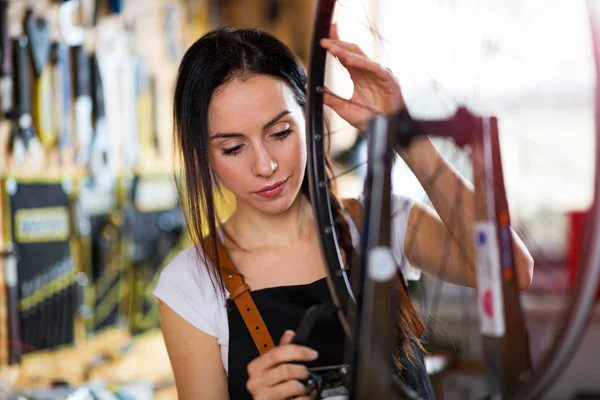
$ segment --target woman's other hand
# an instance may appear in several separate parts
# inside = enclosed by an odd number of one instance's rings
[[[358,45],[339,40],[336,24],[332,24],[329,39],[321,39],[321,46],[340,61],[341,65],[347,69],[354,84],[353,96],[348,100],[338,97],[327,87],[324,96],[324,103],[331,108],[342,118],[361,131],[367,131],[369,120],[373,118],[375,114],[385,114],[401,110],[405,105],[399,82],[390,70],[369,59]]]
[[[248,366],[248,376],[247,388],[255,400],[281,400],[290,398],[299,399],[310,399],[306,388],[301,382],[309,377],[307,366],[295,363],[314,361],[318,356],[317,352],[307,347],[291,344],[294,335],[294,331],[286,331],[282,336],[278,346],[255,359]]]

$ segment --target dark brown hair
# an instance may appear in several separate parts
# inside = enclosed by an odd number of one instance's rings
[[[186,52],[180,64],[175,88],[173,113],[176,151],[182,158],[182,173],[185,183],[177,179],[181,204],[184,210],[187,226],[200,258],[204,259],[215,290],[224,295],[225,289],[220,273],[220,264],[217,256],[214,264],[208,261],[207,254],[217,254],[219,216],[215,207],[215,193],[220,193],[219,182],[214,179],[209,162],[207,123],[210,102],[216,90],[235,78],[264,75],[276,78],[286,83],[293,93],[298,104],[304,109],[306,105],[306,72],[297,58],[286,45],[271,35],[259,29],[243,29],[219,28],[208,33],[193,44]],[[332,185],[330,195],[340,246],[348,262],[353,259],[354,253],[350,229],[341,204]],[[301,192],[309,199],[307,176],[301,184]],[[328,173],[332,176],[331,163],[327,160]]]

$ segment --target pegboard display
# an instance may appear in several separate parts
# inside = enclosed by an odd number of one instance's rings
[[[184,40],[186,29],[186,6],[177,0],[160,0],[148,2],[138,0],[103,2],[86,0],[62,2],[45,0],[4,1],[6,21],[5,36],[13,51],[5,51],[2,74],[9,80],[12,73],[25,69],[12,89],[1,96],[5,111],[0,144],[9,163],[2,163],[2,169],[41,168],[65,169],[76,168],[89,168],[97,174],[137,168],[145,169],[172,165],[172,120],[171,115],[172,89],[179,59],[188,43]],[[18,134],[9,126],[28,118],[32,123],[29,131]],[[199,33],[207,30],[209,26],[195,27]],[[20,48],[24,58],[17,54]]]
[[[159,272],[171,256],[187,243],[181,213],[173,187],[172,94],[178,63],[190,41],[210,29],[207,1],[195,1],[193,6],[180,0],[117,0],[105,1],[83,0],[0,0],[0,179],[2,183],[0,221],[0,392],[5,384],[26,388],[31,385],[51,386],[58,380],[79,386],[93,375],[100,380],[107,371],[94,375],[100,366],[131,354],[143,357],[135,348],[139,334],[157,329],[158,322],[154,300],[150,295]],[[172,382],[171,370],[158,369],[133,378]],[[169,190],[168,200],[155,195],[149,187]],[[160,339],[157,350],[166,357],[163,343]],[[155,340],[141,335],[140,343]]]

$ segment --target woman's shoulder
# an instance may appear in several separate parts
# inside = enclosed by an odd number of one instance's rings
[[[215,293],[213,279],[209,270],[212,266],[211,262],[206,263],[202,248],[198,245],[194,245],[181,251],[164,267],[160,274],[157,286],[161,284],[167,285],[173,287],[179,287],[183,289],[190,289],[205,297],[213,296]]]
[[[159,282],[171,284],[176,284],[190,281],[190,278],[194,283],[198,283],[204,280],[202,271],[206,269],[206,266],[201,255],[201,248],[200,251],[200,255],[196,246],[192,246],[179,252],[163,269],[160,274]]]
[[[219,293],[218,282],[214,282],[209,271],[210,265],[206,265],[201,248],[196,246],[192,246],[182,251],[164,267],[159,276],[157,284],[153,292],[154,296],[165,303],[178,314],[193,325],[206,332],[215,335],[215,328],[210,321],[219,307],[224,301],[223,295]]]
[[[392,197],[392,211],[391,209],[392,218],[400,218],[403,220],[408,221],[408,217],[415,201],[414,199],[404,195],[397,194],[393,194]]]

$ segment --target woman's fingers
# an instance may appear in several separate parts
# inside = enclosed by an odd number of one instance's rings
[[[274,365],[291,362],[306,361],[312,361],[318,359],[318,353],[314,350],[304,346],[290,344],[282,346],[272,351],[265,355],[265,361],[270,365]]]
[[[313,361],[318,358],[318,353],[310,348],[302,346],[290,344],[277,347],[252,361],[248,366],[248,374],[251,376],[261,372],[272,368],[277,365],[292,362]]]
[[[308,391],[307,387],[297,380],[291,380],[282,383],[272,388],[273,399],[282,399],[293,398],[297,396],[307,395]]]
[[[287,330],[281,335],[279,346],[291,343],[293,339],[295,336],[295,332],[291,330]]]
[[[329,39],[338,40],[339,38],[338,30],[338,26],[337,23],[334,23],[330,25]]]
[[[341,97],[334,95],[332,91],[325,85],[325,88],[323,100],[324,104],[331,108],[334,111],[343,118],[343,114],[347,111],[351,104],[349,100],[341,98]]]
[[[336,37],[330,37],[329,39],[325,38],[321,39],[321,44],[325,43],[330,42],[343,49],[351,53],[356,54],[365,58],[370,58],[364,52],[361,47],[354,43],[342,41],[337,35],[337,27],[336,29]]]
[[[326,88],[323,99],[324,104],[328,106],[342,118],[358,129],[362,130],[366,129],[366,122],[371,118],[373,113],[385,113],[396,110],[404,106],[400,86],[398,81],[390,70],[371,60],[358,45],[340,40],[337,31],[337,26],[331,25],[329,39],[323,38],[320,42],[321,46],[339,61],[342,66],[348,71],[354,84],[354,91],[351,99],[347,100],[337,96]]]
[[[324,48],[329,51],[329,53],[338,58],[341,63],[345,68],[370,72],[379,79],[389,79],[389,72],[383,68],[377,63],[372,61],[365,56],[348,50],[343,48],[338,45],[339,42],[334,42],[327,39],[322,39],[321,43]]]
[[[329,39],[325,38],[321,39],[321,46],[330,52],[334,56],[338,58],[346,68],[359,68],[374,73],[381,79],[389,79],[389,71],[382,68],[380,64],[371,60],[357,44],[339,40],[339,36],[337,30],[337,24],[331,24]]]
[[[297,380],[292,380],[280,384],[274,387],[269,388],[267,392],[266,389],[263,393],[259,392],[253,396],[256,399],[272,400],[291,399],[289,398],[298,399],[309,399],[308,395],[308,391],[306,387]]]
[[[289,380],[305,381],[310,376],[306,365],[286,363],[278,366],[265,372],[260,378],[262,385],[269,386],[274,386]]]
[[[283,364],[269,370],[248,380],[247,385],[247,389],[252,393],[259,393],[261,390],[268,389],[272,392],[274,388],[289,381],[294,381],[299,382],[308,379],[309,373],[306,366],[297,364],[291,364]],[[299,393],[290,393],[286,396],[305,394],[307,392],[301,392]],[[284,397],[276,397],[280,399]]]
[[[288,330],[281,336],[279,346],[262,355],[251,362],[247,367],[249,378],[246,385],[248,390],[255,399],[273,399],[277,400],[291,398],[309,399],[307,389],[300,381],[306,380],[309,375],[307,366],[296,363],[313,361],[318,357],[318,353],[308,347],[292,344],[295,332]]]

